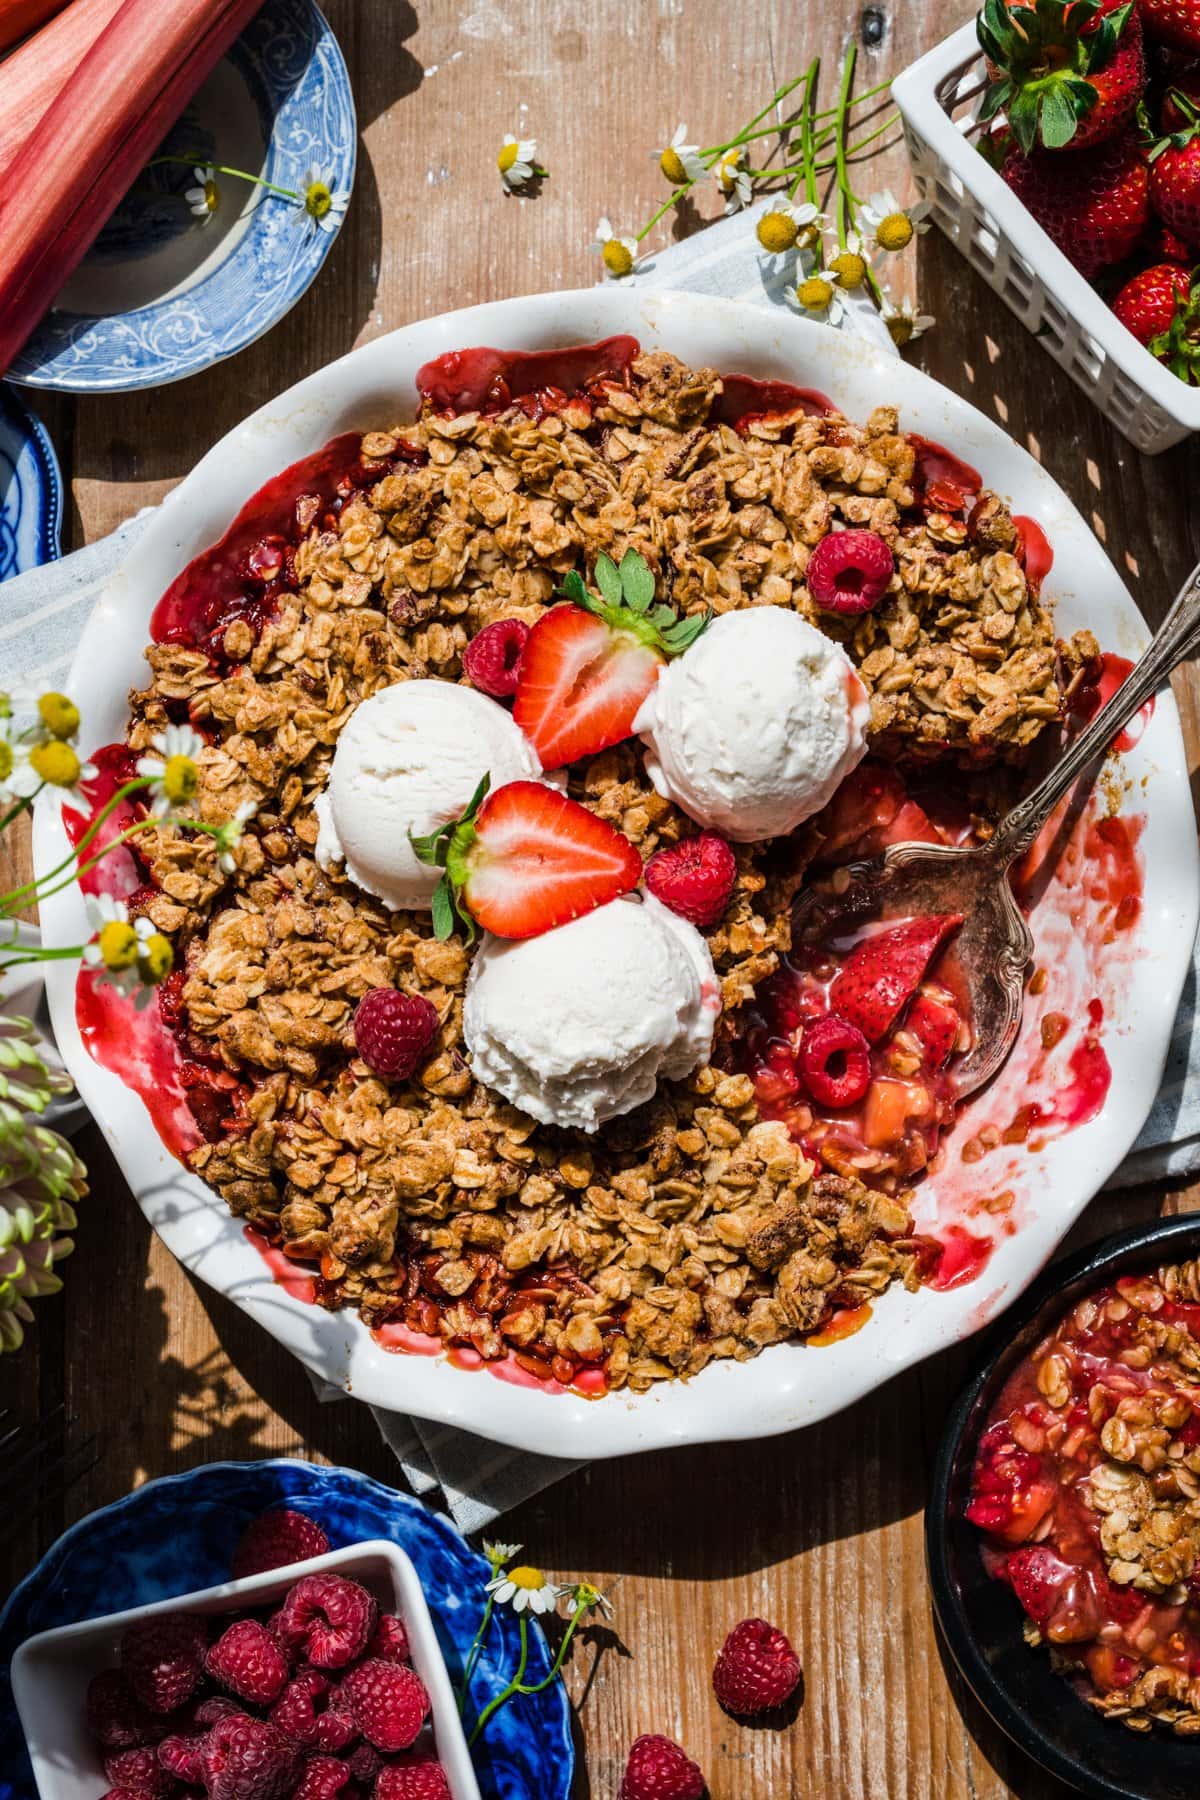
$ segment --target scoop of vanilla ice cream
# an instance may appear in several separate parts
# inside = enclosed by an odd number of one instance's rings
[[[475,957],[466,989],[463,1025],[475,1077],[539,1121],[589,1132],[651,1098],[660,1079],[680,1079],[708,1060],[721,1003],[719,983],[707,945],[698,930],[652,897],[630,895],[611,902],[540,936],[514,941],[487,936]]]
[[[786,834],[821,809],[864,755],[869,706],[866,690],[843,649],[791,610],[773,605],[728,612],[715,620],[683,655],[668,663],[636,716],[634,728],[647,745],[646,769],[657,791],[677,804],[694,820],[736,841],[754,841]]]
[[[315,857],[326,870],[344,862],[346,876],[394,910],[428,909],[441,871],[419,861],[408,834],[426,835],[463,813],[484,774],[490,773],[492,790],[515,779],[541,779],[540,760],[510,715],[498,702],[471,688],[433,679],[399,682],[359,704],[338,738],[328,784],[314,804],[320,827]]]

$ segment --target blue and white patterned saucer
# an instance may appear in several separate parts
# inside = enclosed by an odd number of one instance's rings
[[[267,0],[173,128],[157,154],[186,160],[146,168],[7,374],[23,385],[77,392],[125,391],[158,386],[189,376],[243,349],[279,321],[306,291],[324,262],[341,222],[336,211],[319,227],[295,203],[231,178],[219,177],[220,206],[203,222],[192,215],[183,193],[195,185],[191,164],[219,163],[259,175],[276,186],[302,193],[309,169],[318,169],[335,195],[349,195],[354,181],[357,125],[349,77],[336,37],[312,0]]]
[[[50,438],[41,423],[5,384],[0,383],[0,583],[61,556],[60,535],[63,507],[63,490],[58,462]]]
[[[217,1463],[149,1483],[71,1527],[14,1592],[0,1617],[0,1795],[5,1800],[38,1800],[9,1683],[9,1663],[18,1644],[37,1632],[207,1587],[227,1579],[233,1550],[247,1522],[271,1506],[289,1505],[319,1521],[335,1549],[374,1538],[390,1539],[405,1550],[418,1570],[451,1677],[456,1686],[478,1622],[489,1567],[446,1519],[355,1471],[283,1460]],[[575,1762],[569,1705],[561,1681],[538,1695],[518,1698],[495,1714],[473,1755],[484,1800],[569,1800]],[[498,1610],[470,1688],[475,1713],[501,1690],[515,1664],[519,1645],[517,1619],[507,1610]],[[545,1639],[536,1627],[531,1632],[530,1672],[535,1681],[550,1671]]]

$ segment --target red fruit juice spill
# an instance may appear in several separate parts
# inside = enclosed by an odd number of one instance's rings
[[[967,511],[967,503],[982,491],[983,479],[978,470],[938,443],[919,434],[910,432],[907,436],[917,455],[914,485],[918,502],[930,508],[950,512]]]
[[[1013,521],[1018,533],[1018,558],[1025,573],[1028,584],[1036,595],[1040,591],[1042,584],[1053,568],[1054,560],[1053,549],[1044,531],[1037,521],[1027,515],[1014,515]]]
[[[709,412],[709,423],[726,423],[743,435],[754,423],[799,411],[814,417],[829,415],[837,411],[832,401],[818,390],[803,388],[781,381],[758,379],[738,374],[722,375],[722,394],[716,398]]]
[[[141,1011],[108,983],[100,983],[85,965],[76,980],[76,1020],[84,1045],[93,1061],[115,1074],[143,1100],[164,1146],[182,1161],[204,1141],[188,1103],[177,1042],[163,1020],[157,996]],[[99,812],[134,772],[134,757],[125,745],[109,745],[92,755],[98,774],[85,788],[91,811],[85,814],[64,808],[64,824],[72,844],[76,846]],[[143,884],[133,853],[124,847],[108,853],[95,869],[81,877],[83,892],[127,898]],[[108,819],[84,852],[85,861],[125,830],[135,817],[134,808],[125,802]]]
[[[994,1248],[993,1240],[969,1232],[962,1225],[952,1224],[941,1229],[937,1236],[943,1250],[928,1285],[940,1291],[953,1290],[977,1279],[986,1267]]]
[[[1095,680],[1089,680],[1077,695],[1072,707],[1073,716],[1084,723],[1090,720],[1123,685],[1134,667],[1133,661],[1106,651],[1100,659],[1101,666]],[[1126,753],[1138,743],[1154,714],[1156,698],[1152,695],[1127,726],[1113,741],[1112,749]]]
[[[498,413],[517,401],[537,415],[559,409],[568,399],[580,397],[604,383],[628,387],[630,368],[640,353],[639,341],[628,335],[617,335],[593,344],[546,351],[504,351],[487,347],[473,347],[445,353],[420,367],[416,380],[418,392],[436,411],[453,414],[467,412]]]
[[[243,1235],[264,1261],[274,1280],[289,1296],[306,1304],[316,1304],[317,1286],[315,1277],[300,1264],[291,1259],[281,1250],[271,1245],[266,1237],[252,1227],[247,1226]]]

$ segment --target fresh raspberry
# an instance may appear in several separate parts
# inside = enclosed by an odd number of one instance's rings
[[[361,1058],[374,1073],[386,1079],[407,1079],[415,1070],[430,1047],[439,1025],[438,1013],[427,998],[388,988],[377,988],[367,992],[359,1002],[354,1015],[353,1027],[356,1047]]]
[[[291,1740],[305,1748],[318,1745],[318,1721],[315,1702],[328,1692],[329,1683],[326,1677],[315,1669],[305,1669],[298,1672],[285,1688],[269,1715],[271,1722]]]
[[[351,1771],[348,1764],[330,1757],[314,1757],[307,1762],[299,1785],[294,1791],[293,1800],[331,1800],[343,1790],[351,1780]]]
[[[406,1628],[401,1620],[394,1614],[382,1614],[367,1650],[367,1656],[393,1662],[409,1662],[411,1658]]]
[[[844,1019],[830,1013],[805,1027],[799,1049],[798,1066],[811,1096],[818,1104],[839,1107],[854,1105],[866,1094],[871,1078],[870,1047],[863,1033]]]
[[[108,1789],[101,1800],[151,1800],[147,1790],[141,1788],[135,1789],[125,1786]]]
[[[850,529],[832,532],[818,543],[811,555],[806,572],[807,585],[816,605],[825,610],[851,616],[862,614],[874,608],[886,593],[895,569],[893,552],[885,540],[868,530]]]
[[[132,1691],[123,1674],[115,1669],[107,1669],[94,1676],[88,1686],[86,1708],[87,1722],[91,1734],[102,1747],[113,1749],[127,1748],[154,1741],[163,1728],[145,1709]]]
[[[244,1619],[231,1624],[207,1653],[205,1668],[213,1681],[245,1702],[266,1706],[277,1700],[287,1684],[289,1671],[286,1657],[278,1642],[262,1624],[252,1619]]]
[[[160,1763],[156,1749],[149,1745],[112,1752],[104,1760],[105,1776],[114,1788],[126,1787],[153,1797],[169,1795],[173,1790],[174,1784],[171,1776]]]
[[[342,1669],[362,1655],[375,1629],[379,1610],[374,1599],[362,1585],[335,1574],[314,1574],[302,1578],[289,1592],[280,1613],[280,1627],[286,1644],[304,1648],[310,1663],[321,1669]]]
[[[202,1732],[190,1735],[175,1733],[162,1740],[157,1749],[159,1763],[163,1770],[178,1781],[194,1787],[203,1786],[202,1754],[206,1735]]]
[[[341,1694],[348,1701],[356,1723],[369,1742],[386,1753],[408,1748],[415,1740],[430,1709],[429,1695],[419,1677],[408,1666],[372,1659],[364,1661],[351,1671],[342,1683]]]
[[[318,1716],[316,1723],[316,1748],[326,1754],[337,1755],[354,1743],[360,1734],[358,1726],[349,1711],[336,1706],[332,1706]]]
[[[347,1761],[355,1780],[365,1785],[374,1781],[383,1766],[383,1760],[379,1752],[373,1745],[364,1742],[359,1744],[348,1756]]]
[[[321,1526],[303,1514],[289,1509],[277,1509],[266,1512],[251,1522],[240,1539],[232,1559],[231,1572],[235,1580],[326,1554],[330,1548],[329,1540]]]
[[[463,671],[473,686],[488,695],[498,699],[512,697],[517,691],[521,660],[531,629],[521,621],[509,617],[484,627],[468,644],[462,654]]]
[[[172,1712],[192,1697],[201,1679],[208,1635],[201,1619],[180,1613],[150,1617],[136,1622],[126,1629],[120,1644],[121,1667],[138,1699],[154,1713]]]
[[[298,1780],[301,1753],[270,1723],[243,1715],[226,1717],[214,1725],[205,1741],[203,1753],[203,1777],[209,1800],[285,1800]]]
[[[650,892],[672,911],[699,927],[714,926],[724,916],[738,875],[735,855],[726,841],[714,832],[704,831],[697,836],[660,850],[647,862],[644,872],[645,883]]]
[[[762,1619],[752,1618],[737,1625],[727,1638],[714,1666],[713,1685],[717,1698],[726,1711],[736,1716],[752,1716],[777,1709],[791,1697],[801,1682],[801,1665],[785,1634]]]
[[[234,1700],[222,1695],[214,1695],[202,1702],[195,1710],[194,1721],[198,1726],[209,1727],[228,1717],[242,1715],[243,1708]]]
[[[636,1739],[631,1749],[618,1800],[701,1800],[705,1790],[705,1779],[701,1770],[673,1740],[661,1735],[642,1735]]]
[[[427,1756],[410,1763],[392,1764],[382,1770],[376,1783],[374,1800],[451,1800],[451,1793],[445,1773],[439,1762]]]

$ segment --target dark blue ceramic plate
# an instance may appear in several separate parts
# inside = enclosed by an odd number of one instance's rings
[[[489,1568],[447,1520],[352,1470],[277,1460],[245,1463],[218,1463],[150,1483],[120,1501],[89,1516],[67,1532],[13,1594],[0,1618],[0,1795],[5,1800],[37,1800],[7,1673],[13,1652],[22,1640],[40,1631],[214,1585],[228,1578],[231,1554],[247,1521],[273,1505],[288,1504],[320,1521],[335,1549],[373,1538],[389,1539],[404,1549],[419,1571],[453,1684],[457,1681],[478,1620]],[[568,1800],[574,1768],[570,1713],[563,1685],[557,1681],[541,1695],[517,1699],[494,1716],[474,1757],[484,1800]],[[499,1611],[470,1688],[476,1714],[502,1687],[518,1651],[517,1619]],[[531,1634],[532,1678],[540,1679],[550,1668],[543,1636],[536,1627]]]

